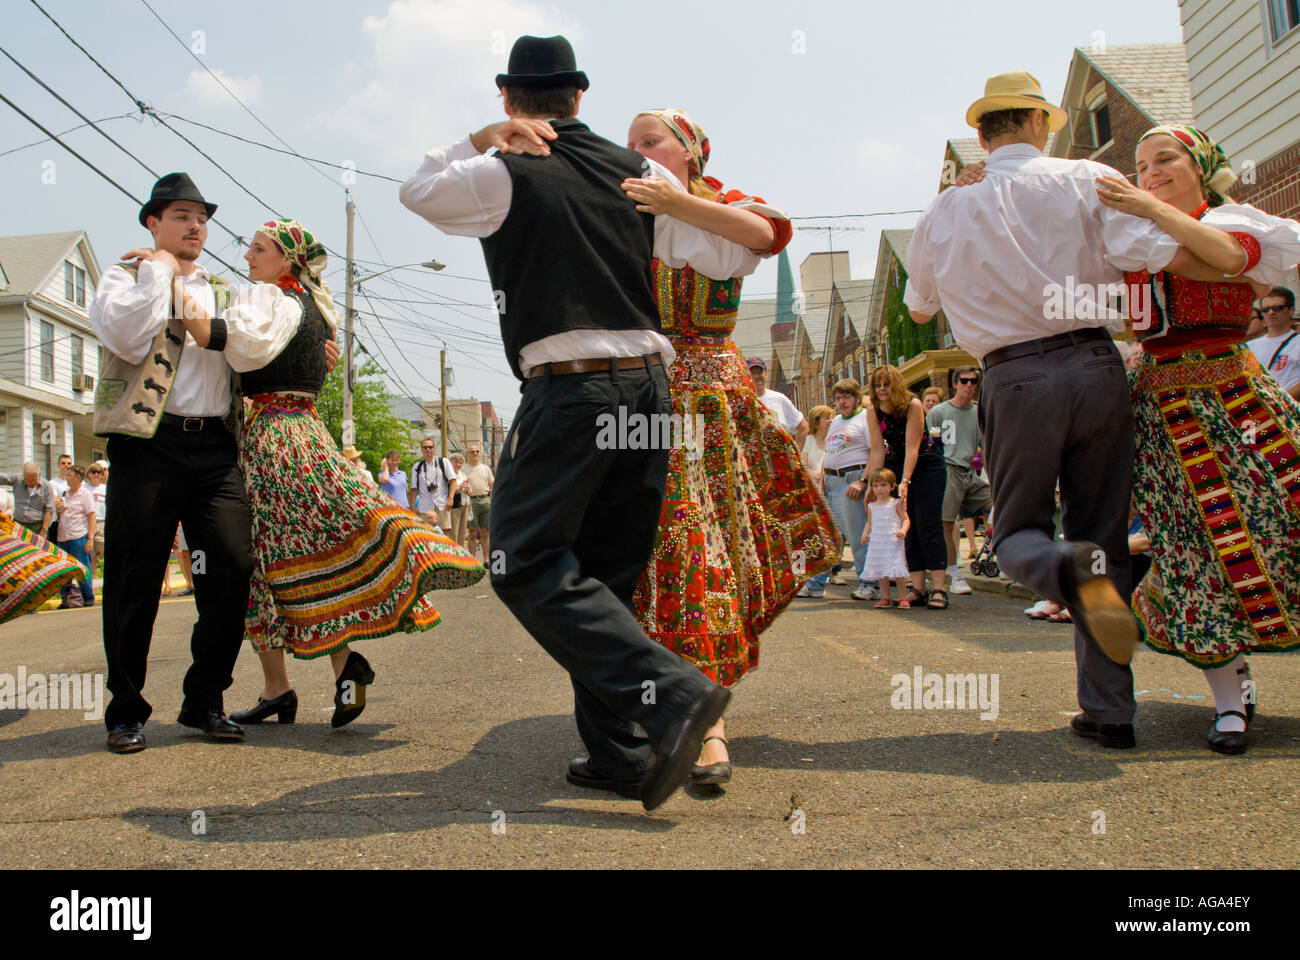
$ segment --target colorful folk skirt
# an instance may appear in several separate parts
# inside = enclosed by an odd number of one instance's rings
[[[326,655],[352,641],[432,628],[441,618],[427,594],[434,590],[464,587],[480,580],[486,572],[481,563],[391,498],[343,458],[309,399],[283,394],[261,394],[253,397],[241,443],[241,459],[250,502],[254,564],[245,630],[255,651],[284,647],[303,660]]]
[[[717,684],[732,685],[759,662],[759,634],[781,613],[807,578],[830,568],[839,559],[843,544],[827,504],[804,469],[793,440],[755,396],[740,352],[728,337],[673,339],[678,356],[671,369],[673,422],[683,442],[673,441],[656,545],[635,594],[635,612],[647,634],[696,666]]]
[[[1259,365],[1250,349],[1235,344],[1210,352],[1188,352],[1178,359],[1158,363],[1148,355],[1132,380],[1136,422],[1135,497],[1139,514],[1152,542],[1154,563],[1131,600],[1149,646],[1204,668],[1224,665],[1239,654],[1288,650],[1300,646],[1300,406]]]
[[[73,580],[84,580],[87,570],[63,550],[10,519],[0,516],[0,624],[40,608],[45,602]]]

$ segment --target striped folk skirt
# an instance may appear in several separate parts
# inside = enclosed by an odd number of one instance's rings
[[[300,659],[321,657],[355,640],[430,629],[440,621],[440,614],[427,595],[433,590],[463,588],[484,578],[484,566],[409,510],[403,509],[343,457],[308,399],[282,394],[264,394],[254,397],[241,442],[241,459],[250,502],[254,564],[245,632],[257,652],[284,646]]]
[[[1154,563],[1133,594],[1133,608],[1144,629],[1146,644],[1161,652],[1176,655],[1203,669],[1225,664],[1238,655],[1300,648],[1300,406],[1261,368],[1250,349],[1235,344],[1210,352],[1189,352],[1179,359],[1157,363],[1148,355],[1132,381],[1137,432],[1134,489],[1138,511],[1152,542]]]
[[[86,577],[87,570],[63,550],[8,518],[0,516],[0,624],[40,608],[47,600],[60,592],[64,585]]]
[[[712,681],[729,687],[759,663],[759,636],[787,606],[805,580],[838,562],[843,544],[826,501],[804,469],[794,441],[755,395],[739,350],[728,337],[673,340],[677,355],[670,376],[673,414],[683,426],[681,441],[672,443],[657,542],[634,596],[634,612],[649,636],[698,667]]]

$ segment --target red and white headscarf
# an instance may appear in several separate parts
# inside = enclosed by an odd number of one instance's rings
[[[642,112],[636,116],[653,116],[665,123],[690,154],[692,159],[691,164],[693,172],[702,176],[710,154],[709,140],[701,127],[697,124],[680,108],[665,108]]]

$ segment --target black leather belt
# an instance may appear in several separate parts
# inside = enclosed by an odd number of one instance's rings
[[[640,368],[651,366],[662,365],[662,357],[657,353],[643,356],[616,358],[597,358],[539,364],[530,369],[526,379],[538,378],[549,372],[552,376],[606,371],[610,370],[612,365],[621,370]]]
[[[997,349],[985,355],[982,365],[985,371],[1000,363],[1033,355],[1040,355],[1047,352],[1086,342],[1112,339],[1110,333],[1100,328],[1089,328],[1038,339]]]
[[[839,477],[845,477],[852,473],[856,472],[860,475],[865,468],[867,464],[860,464],[840,469],[825,468],[824,473],[835,475]]]
[[[161,423],[178,428],[186,432],[196,432],[217,427],[224,427],[224,420],[220,417],[184,417],[168,413],[162,413]]]

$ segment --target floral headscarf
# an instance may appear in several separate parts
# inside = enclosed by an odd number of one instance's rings
[[[1227,190],[1235,183],[1237,176],[1230,166],[1228,158],[1219,144],[1202,131],[1194,127],[1170,124],[1153,127],[1141,136],[1139,142],[1155,135],[1162,134],[1171,136],[1186,148],[1200,169],[1202,186],[1222,203],[1234,203],[1227,195]]]
[[[316,241],[311,233],[296,220],[279,219],[265,222],[257,231],[268,237],[275,245],[300,271],[300,280],[333,331],[338,329],[338,319],[330,288],[323,278],[323,272],[327,264],[327,255],[324,247]]]
[[[693,171],[702,176],[710,154],[709,140],[703,130],[680,108],[664,108],[640,113],[636,116],[653,116],[665,123],[691,155]]]

